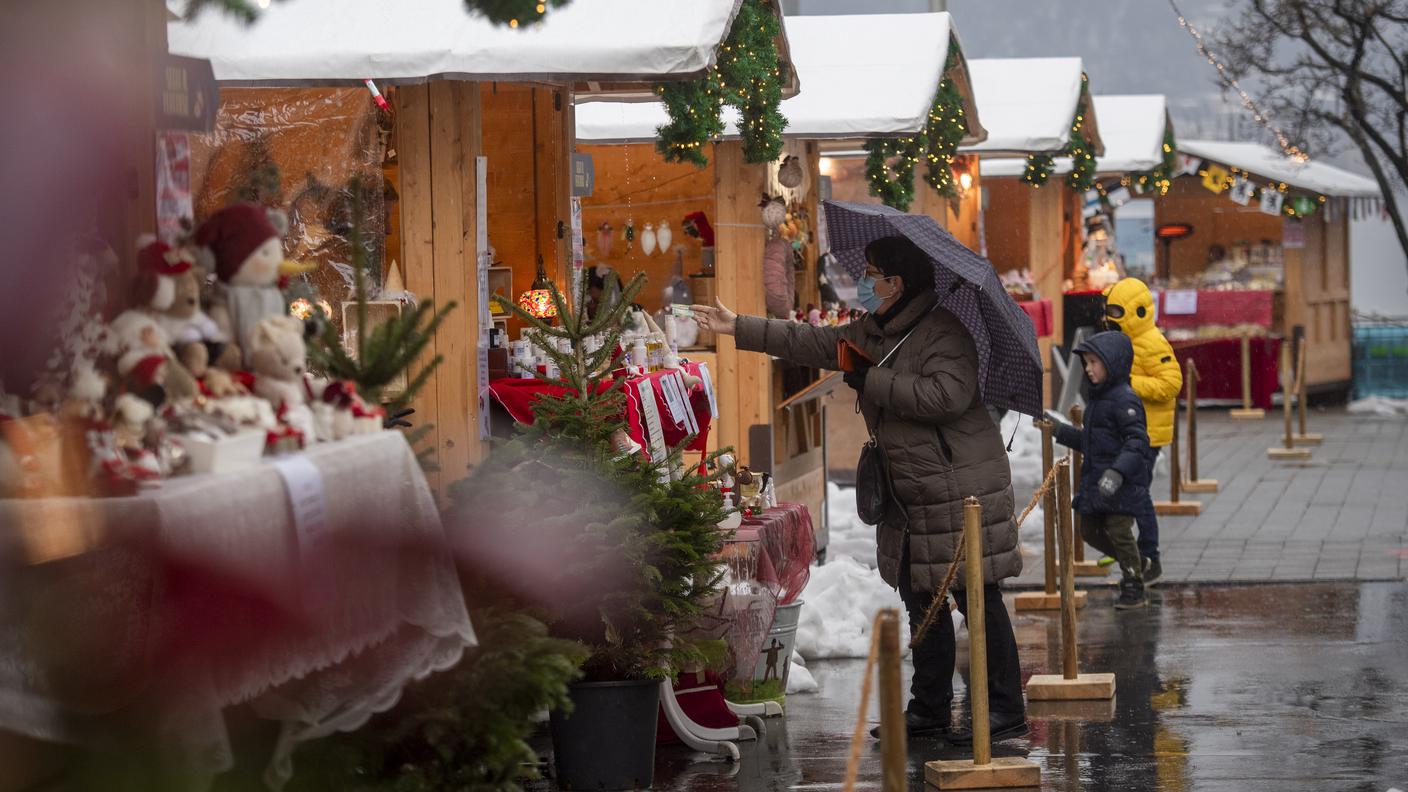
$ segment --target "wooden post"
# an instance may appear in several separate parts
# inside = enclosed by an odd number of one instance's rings
[[[1040,592],[1021,592],[1014,599],[1014,607],[1017,611],[1040,610],[1060,610],[1058,583],[1056,531],[1058,506],[1055,486],[1047,491],[1042,501],[1044,524],[1044,590]],[[1034,424],[1041,430],[1042,454],[1042,481],[1050,476],[1054,463],[1053,425],[1049,420],[1039,419]],[[1082,592],[1078,607],[1084,606],[1084,592]]]
[[[1297,368],[1297,401],[1299,425],[1299,431],[1292,439],[1293,444],[1297,446],[1319,446],[1323,441],[1323,435],[1316,433],[1307,433],[1307,409],[1306,388],[1307,344],[1302,342],[1299,352],[1299,360]]]
[[[1079,513],[1072,513],[1073,523],[1075,528],[1076,540],[1074,544],[1074,559],[1073,563],[1074,573],[1077,577],[1107,577],[1110,571],[1109,567],[1101,567],[1096,561],[1085,561],[1085,544],[1081,527],[1081,518]],[[1072,492],[1077,488],[1083,463],[1083,455],[1079,450],[1072,450],[1071,474]],[[1074,426],[1078,428],[1083,427],[1083,408],[1078,403],[1070,408],[1069,415]]]
[[[1251,388],[1250,333],[1244,332],[1241,339],[1241,363],[1242,397],[1243,405],[1241,409],[1230,410],[1230,416],[1235,420],[1262,420],[1265,416],[1265,411],[1260,408],[1253,408],[1251,404]]]
[[[1295,448],[1292,431],[1292,402],[1296,389],[1291,368],[1291,356],[1288,344],[1284,340],[1280,352],[1280,378],[1282,390],[1284,429],[1282,445],[1267,449],[1268,458],[1275,460],[1307,460],[1312,456],[1309,449]]]
[[[1169,448],[1170,454],[1170,501],[1155,501],[1154,506],[1156,514],[1173,515],[1198,515],[1201,511],[1201,503],[1197,501],[1182,501],[1180,488],[1182,475],[1180,459],[1180,452],[1178,410],[1178,403],[1175,397],[1174,406],[1174,418],[1172,426],[1172,442]]]
[[[1060,535],[1062,619],[1062,673],[1058,675],[1032,675],[1027,686],[1027,697],[1031,700],[1084,700],[1113,698],[1115,689],[1115,676],[1111,673],[1080,674],[1078,667],[1077,628],[1073,567],[1072,569],[1074,534],[1070,512],[1071,492],[1069,477],[1058,474],[1057,480],[1058,498],[1062,505]],[[1069,458],[1060,461],[1059,465],[1069,468]]]
[[[969,633],[970,665],[969,693],[972,715],[973,756],[971,760],[932,761],[925,764],[925,782],[941,789],[972,789],[1040,786],[1040,766],[1024,758],[1012,757],[993,758],[991,754],[982,561],[982,509],[976,497],[967,497],[964,508],[964,526],[966,585],[968,596],[967,628]]]
[[[902,792],[906,789],[907,757],[907,735],[905,723],[901,665],[902,661],[898,612],[892,608],[882,611],[880,623],[879,671],[882,762],[882,792]]]
[[[1216,493],[1220,487],[1216,480],[1202,480],[1198,476],[1197,424],[1197,387],[1199,375],[1195,362],[1191,358],[1187,361],[1185,377],[1188,396],[1187,426],[1188,430],[1188,476],[1182,486],[1183,490],[1192,493]]]

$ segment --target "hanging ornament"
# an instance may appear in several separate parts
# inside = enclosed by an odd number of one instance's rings
[[[635,238],[635,231],[633,219],[628,218],[624,227],[623,233],[623,237],[626,243],[626,250],[628,254],[632,249]]]
[[[1182,154],[1177,155],[1176,175],[1196,175],[1201,168],[1202,162],[1200,158]]]
[[[656,234],[652,224],[646,223],[641,236],[641,248],[644,255],[651,256],[655,252],[657,241]]]
[[[760,206],[763,225],[770,231],[775,231],[786,221],[786,205],[781,197],[773,197],[763,194]]]
[[[1237,176],[1234,180],[1230,193],[1230,197],[1234,202],[1244,206],[1249,205],[1254,196],[1255,186],[1251,180],[1241,176]]]
[[[1280,192],[1274,187],[1268,187],[1261,190],[1260,212],[1270,215],[1281,215],[1284,201],[1284,194]]]
[[[662,219],[656,231],[656,236],[658,247],[662,253],[670,251],[672,241],[672,233],[667,220]]]
[[[1227,188],[1231,175],[1227,170],[1218,165],[1208,165],[1203,172],[1203,176],[1202,183],[1205,188],[1214,193],[1221,193]]]
[[[803,182],[803,173],[799,158],[795,156],[789,155],[783,159],[778,171],[777,179],[779,184],[789,189],[797,189]]]
[[[606,259],[610,254],[612,243],[612,237],[613,229],[609,222],[604,221],[599,225],[596,244],[598,253],[601,259]]]
[[[1290,204],[1296,215],[1304,217],[1312,215],[1316,210],[1317,206],[1315,200],[1307,196],[1296,196],[1291,200]]]

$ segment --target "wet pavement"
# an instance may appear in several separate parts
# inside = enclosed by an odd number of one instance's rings
[[[1032,735],[996,746],[996,755],[1027,755],[1042,766],[1043,790],[1103,790],[1335,792],[1379,792],[1408,786],[1408,585],[1399,583],[1328,583],[1303,585],[1175,588],[1156,593],[1156,604],[1145,611],[1113,612],[1108,591],[1094,591],[1079,620],[1081,671],[1116,673],[1118,691],[1113,704],[1031,714]],[[666,790],[838,790],[857,713],[864,660],[812,662],[820,693],[790,696],[787,718],[770,721],[767,736],[757,743],[744,743],[742,763],[730,765],[677,746],[660,749],[655,788]],[[1053,614],[1014,617],[1025,675],[1059,670],[1059,618]],[[909,788],[923,790],[923,762],[963,755],[933,739],[910,745]],[[879,744],[866,737],[857,789],[880,788]],[[959,675],[966,677],[966,634],[960,631]],[[960,714],[966,703],[964,688],[958,688]]]
[[[1308,431],[1325,435],[1323,445],[1313,448],[1308,462],[1269,461],[1266,450],[1281,443],[1284,426],[1280,412],[1269,412],[1263,421],[1233,422],[1225,409],[1199,410],[1199,477],[1220,482],[1218,494],[1183,495],[1181,499],[1201,501],[1202,513],[1196,517],[1160,516],[1160,537],[1165,583],[1192,583],[1403,580],[1408,574],[1408,468],[1408,421],[1401,417],[1376,417],[1348,414],[1341,408],[1309,411]],[[1020,585],[1035,586],[1043,580],[1041,546],[1025,556]],[[1155,499],[1169,498],[1169,475],[1166,463],[1152,485]],[[1019,502],[1025,503],[1031,492],[1017,492]],[[1100,555],[1087,547],[1088,560]]]

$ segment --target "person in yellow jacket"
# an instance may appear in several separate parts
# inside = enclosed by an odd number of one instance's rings
[[[1155,324],[1155,299],[1147,285],[1139,279],[1128,277],[1105,290],[1107,322],[1112,329],[1118,329],[1129,337],[1134,347],[1134,361],[1131,373],[1131,387],[1144,403],[1150,450],[1147,460],[1152,481],[1154,465],[1162,448],[1172,443],[1177,399],[1182,389],[1181,368],[1169,343]],[[1151,497],[1143,510],[1134,515],[1138,524],[1140,552],[1146,559],[1144,575],[1146,587],[1161,577],[1157,520]]]

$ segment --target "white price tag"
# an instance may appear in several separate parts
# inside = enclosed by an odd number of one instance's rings
[[[637,390],[641,405],[641,411],[645,424],[651,459],[656,462],[663,462],[667,455],[660,415],[657,408],[653,386],[651,380],[647,378],[640,380]],[[662,477],[669,477],[669,470],[662,467]]]
[[[303,453],[274,458],[271,463],[283,480],[288,496],[300,549],[310,550],[322,542],[328,535],[327,510],[324,483],[319,470]]]
[[[707,395],[710,407],[711,419],[717,419],[719,414],[715,390],[707,364],[700,363],[699,368],[703,386]]]

